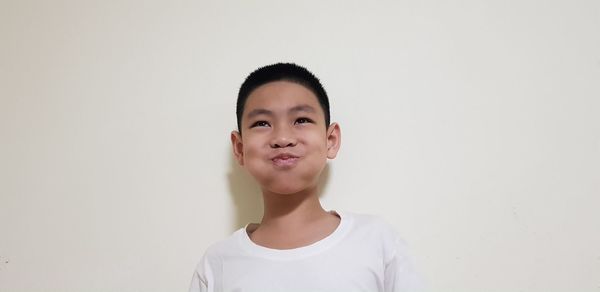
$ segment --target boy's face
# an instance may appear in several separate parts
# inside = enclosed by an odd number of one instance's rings
[[[315,186],[328,158],[334,159],[339,148],[341,139],[339,126],[334,123],[326,128],[325,123],[324,113],[315,95],[308,89],[301,85],[286,81],[275,81],[263,85],[254,90],[247,99],[242,117],[241,128],[242,134],[236,131],[232,132],[231,136],[235,158],[259,183],[263,189],[274,193],[285,194],[293,194]]]

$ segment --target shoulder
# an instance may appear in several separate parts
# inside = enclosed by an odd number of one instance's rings
[[[220,265],[222,258],[230,256],[236,253],[240,253],[239,244],[239,240],[240,232],[244,232],[244,228],[239,229],[232,234],[225,238],[219,241],[213,243],[206,248],[202,257],[198,263],[196,267],[196,271],[201,274],[205,274],[208,273],[216,267]]]
[[[240,253],[240,237],[243,235],[242,232],[245,232],[245,228],[240,228],[231,234],[227,237],[213,243],[206,248],[204,256],[206,258],[212,259],[214,258],[225,257],[233,253]]]
[[[350,220],[353,227],[353,229],[364,232],[369,232],[374,234],[378,234],[385,237],[393,237],[391,238],[399,237],[395,227],[386,220],[379,216],[375,215],[359,213],[349,212],[343,212],[346,219]]]
[[[370,245],[368,249],[378,249],[383,259],[385,270],[384,274],[385,282],[385,291],[424,291],[424,282],[421,276],[417,271],[413,263],[411,253],[405,240],[399,234],[394,226],[389,222],[381,217],[372,215],[349,213],[347,218],[353,218],[354,222],[354,228],[358,235],[355,240],[360,242],[361,245]]]
[[[400,235],[395,227],[390,222],[379,216],[375,215],[350,212],[344,212],[343,214],[350,220],[352,221],[352,232],[355,238],[361,238],[364,240],[369,241],[381,248],[384,254],[386,261],[391,259],[400,254],[406,253],[407,245],[405,240]]]

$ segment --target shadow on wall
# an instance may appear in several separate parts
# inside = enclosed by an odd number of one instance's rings
[[[259,186],[247,171],[242,168],[233,157],[233,154],[230,154],[230,170],[228,174],[228,179],[229,191],[235,205],[235,214],[236,218],[233,221],[232,232],[242,227],[251,222],[260,222],[263,211],[263,207],[261,191]]]
[[[235,205],[235,220],[233,220],[232,232],[242,227],[251,222],[256,223],[260,223],[263,213],[263,204],[261,190],[257,183],[250,174],[238,164],[231,153],[229,158],[230,162],[230,169],[228,176],[229,191]],[[319,181],[319,197],[322,198],[325,193],[326,188],[329,181],[330,173],[330,169],[329,164],[326,164]]]

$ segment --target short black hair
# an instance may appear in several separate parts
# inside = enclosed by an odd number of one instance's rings
[[[304,67],[291,63],[277,63],[261,67],[249,74],[239,89],[236,106],[236,110],[238,131],[241,133],[241,123],[246,101],[250,94],[257,88],[265,84],[276,81],[289,81],[303,86],[313,92],[317,98],[320,105],[323,110],[325,118],[325,126],[328,127],[330,123],[329,101],[325,90],[317,77]]]

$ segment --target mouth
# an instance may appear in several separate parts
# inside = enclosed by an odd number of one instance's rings
[[[271,159],[273,163],[276,167],[290,167],[295,165],[299,159],[299,157],[291,154],[281,154],[276,156]]]

